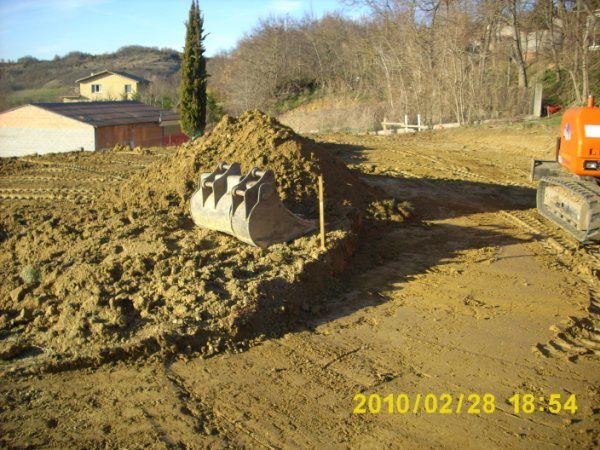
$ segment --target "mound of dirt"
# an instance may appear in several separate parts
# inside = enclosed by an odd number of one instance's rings
[[[95,364],[145,353],[191,351],[211,352],[240,339],[273,332],[301,311],[317,308],[322,290],[335,286],[331,277],[343,269],[350,254],[355,250],[364,215],[371,210],[374,217],[394,215],[396,204],[380,202],[378,207],[371,207],[377,193],[347,169],[344,164],[310,139],[305,139],[259,111],[251,111],[238,118],[225,117],[208,137],[186,145],[115,186],[91,202],[53,204],[50,209],[40,204],[17,204],[7,209],[0,240],[0,274],[5,281],[0,288],[1,329],[5,330],[0,343],[0,357],[12,359],[31,354],[60,367],[78,364]],[[328,249],[321,250],[316,235],[304,236],[288,244],[275,245],[265,250],[247,245],[230,236],[192,226],[187,206],[200,172],[211,171],[220,161],[239,162],[245,171],[255,166],[274,170],[282,199],[292,211],[309,216],[316,214],[316,176],[323,174],[328,208]],[[37,275],[30,281],[23,279],[24,268]],[[95,156],[111,164],[112,152]]]
[[[200,172],[212,172],[220,162],[239,162],[244,172],[256,167],[274,171],[277,180],[280,197],[289,209],[297,213],[314,217],[317,211],[317,177],[322,174],[330,211],[335,214],[327,219],[338,219],[352,207],[362,210],[375,198],[375,193],[353,173],[337,158],[312,140],[296,134],[292,129],[281,124],[275,119],[259,111],[255,110],[246,112],[237,118],[225,116],[208,136],[198,141],[187,143],[180,148],[176,155],[131,178],[125,185],[99,200],[120,209],[152,211],[158,209],[169,209],[173,212],[187,213],[189,199],[197,185]]]

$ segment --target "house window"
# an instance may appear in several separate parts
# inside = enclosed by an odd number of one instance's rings
[[[91,87],[91,92],[94,93],[100,93],[101,91],[101,85],[99,84],[92,84]]]
[[[125,93],[130,94],[132,91],[132,85],[128,84],[126,84],[125,87]]]

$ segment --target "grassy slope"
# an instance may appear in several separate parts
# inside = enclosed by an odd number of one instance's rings
[[[127,71],[154,81],[168,79],[177,75],[180,65],[180,54],[173,50],[160,50],[152,48],[134,46],[136,47],[126,47],[114,53],[99,55],[91,55],[74,52],[63,57],[48,61],[40,61],[30,58],[22,58],[16,62],[0,63],[0,110],[32,101],[60,101],[61,96],[76,94],[77,90],[76,79],[104,69],[109,69]]]
[[[37,89],[25,89],[12,92],[7,95],[6,102],[9,105],[18,105],[33,102],[45,102],[60,101],[61,97],[69,93],[67,89],[61,88],[41,88]]]

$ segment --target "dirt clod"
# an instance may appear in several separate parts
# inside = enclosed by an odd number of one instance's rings
[[[30,265],[26,265],[21,271],[19,275],[20,277],[23,281],[24,282],[28,284],[34,283],[39,281],[40,276],[39,272],[34,266]]]

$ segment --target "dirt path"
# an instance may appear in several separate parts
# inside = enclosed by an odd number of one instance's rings
[[[301,317],[288,333],[270,338],[244,352],[223,354],[207,359],[127,363],[2,382],[2,443],[8,446],[145,447],[306,447],[555,448],[590,448],[598,446],[600,423],[599,407],[598,336],[593,329],[598,324],[590,306],[598,288],[596,248],[582,250],[555,228],[538,220],[533,209],[535,192],[526,179],[529,157],[547,154],[548,132],[537,130],[502,131],[493,139],[490,132],[465,131],[405,139],[336,135],[323,138],[339,156],[365,170],[367,180],[412,201],[417,215],[410,223],[371,231],[368,247],[363,246],[355,257],[351,270],[319,305]],[[445,414],[407,413],[353,414],[355,393],[388,395],[406,393],[413,402],[417,395],[494,394],[496,409],[492,414]],[[578,412],[554,414],[544,411],[515,414],[508,400],[515,392],[541,396],[576,394]],[[537,409],[548,405],[536,400]]]

